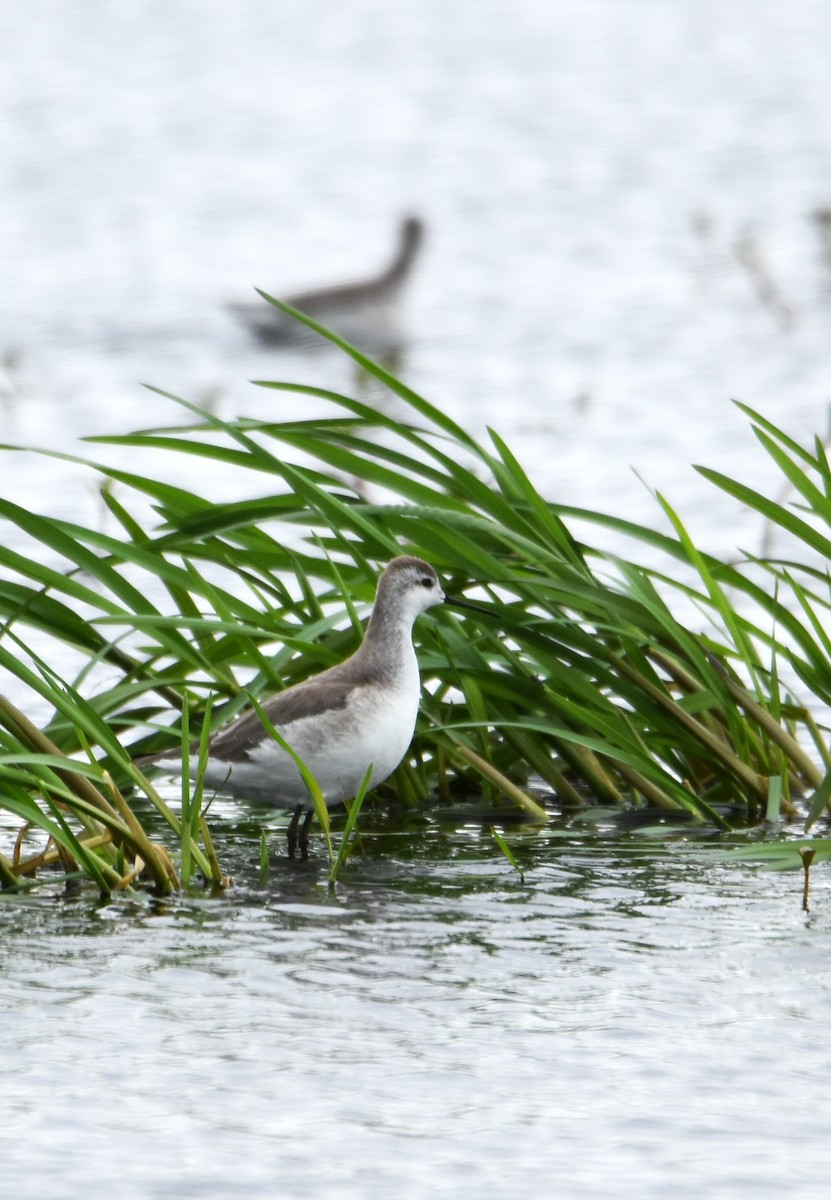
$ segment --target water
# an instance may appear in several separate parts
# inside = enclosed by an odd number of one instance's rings
[[[4,902],[3,1043],[15,1049],[4,1070],[3,1125],[5,1174],[20,1195],[81,1195],[90,1173],[122,1197],[471,1195],[625,1197],[774,1196],[820,1197],[827,1187],[825,1133],[831,1061],[824,1032],[829,1010],[828,974],[815,968],[829,929],[827,879],[816,873],[814,919],[800,913],[800,878],[719,863],[695,842],[607,836],[516,834],[511,839],[527,875],[522,883],[478,830],[432,828],[380,839],[331,895],[315,867],[275,860],[265,887],[256,880],[256,840],[236,847],[240,873],[236,890],[224,899],[165,904]]]
[[[781,486],[729,399],[743,399],[802,438],[827,429],[831,281],[811,212],[828,203],[831,9],[819,0],[716,0],[409,3],[239,0],[234,4],[33,1],[0,9],[1,439],[75,449],[80,436],[181,419],[140,380],[215,404],[223,415],[291,417],[317,411],[312,401],[251,389],[248,378],[292,378],[352,391],[355,381],[341,356],[266,352],[253,345],[222,307],[259,284],[278,292],[367,273],[387,260],[402,213],[421,213],[431,234],[412,292],[404,379],[476,433],[494,424],[550,498],[660,525],[655,503],[632,469],[668,494],[706,550],[758,549],[760,525],[691,471],[698,460],[771,492]],[[650,1198],[826,1195],[828,1091],[827,875],[815,869],[813,916],[800,912],[800,877],[718,860],[707,842],[568,830],[509,835],[527,875],[522,884],[480,830],[438,826],[375,837],[332,895],[316,867],[274,862],[265,887],[257,882],[258,833],[229,819],[217,832],[238,883],[225,897],[174,901],[0,900],[0,1142],[5,1175],[18,1197],[81,1197],[93,1187],[124,1198],[474,1195]],[[35,509],[97,520],[94,487],[70,465],[28,455],[2,456],[1,492]]]
[[[690,463],[703,462],[769,488],[775,477],[731,399],[752,403],[800,437],[826,432],[830,385],[831,278],[810,213],[831,200],[827,175],[831,83],[825,66],[831,15],[822,0],[658,3],[648,0],[508,4],[501,0],[445,6],[434,0],[387,9],[379,0],[354,0],[312,16],[300,0],[248,0],[207,13],[193,1],[72,5],[35,0],[23,18],[12,6],[0,15],[0,154],[5,180],[0,226],[5,285],[0,294],[0,349],[7,358],[7,433],[18,441],[66,445],[79,435],[180,420],[177,409],[140,389],[140,380],[219,405],[221,413],[287,416],[317,411],[310,400],[257,392],[245,380],[273,376],[354,388],[349,366],[335,354],[316,359],[259,350],[223,308],[226,299],[250,297],[254,283],[279,292],[372,271],[388,259],[400,214],[419,211],[430,229],[411,299],[412,344],[401,371],[407,381],[477,432],[490,422],[508,439],[548,496],[661,524],[656,504],[636,474],[667,491],[709,549],[730,554],[738,543],[758,549],[760,524],[693,474]],[[95,501],[67,467],[23,459],[3,462],[7,488],[63,511],[67,495],[89,512]],[[749,234],[776,301],[766,307],[734,247]]]

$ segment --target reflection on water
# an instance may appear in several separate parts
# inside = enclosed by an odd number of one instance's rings
[[[21,1197],[61,1194],[82,1162],[93,1162],[99,1184],[118,1180],[118,1196],[314,1196],[533,1195],[588,1196],[726,1195],[749,1186],[753,1195],[820,1195],[831,1059],[824,1033],[829,1007],[829,978],[815,966],[829,926],[826,877],[815,876],[815,918],[805,921],[799,876],[724,865],[693,839],[522,832],[507,835],[526,875],[523,883],[479,829],[430,828],[368,839],[335,892],[326,889],[322,864],[274,859],[265,885],[260,885],[257,837],[229,828],[237,885],[225,897],[113,903],[7,898],[2,903],[5,1163]],[[51,1154],[31,1171],[32,1145],[47,1137]],[[786,1104],[789,1137],[780,1134]]]

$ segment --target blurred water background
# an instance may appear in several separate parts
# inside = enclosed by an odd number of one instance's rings
[[[284,416],[315,411],[311,401],[256,392],[249,378],[291,378],[355,390],[351,366],[335,352],[314,357],[259,348],[224,308],[228,300],[252,298],[255,284],[277,294],[370,273],[388,260],[400,216],[414,211],[428,223],[428,241],[409,296],[411,341],[398,369],[407,382],[475,431],[494,424],[551,498],[661,521],[645,483],[666,491],[710,550],[732,552],[738,542],[757,549],[759,524],[694,476],[690,463],[703,462],[763,485],[774,478],[731,398],[750,403],[800,437],[826,431],[831,385],[827,348],[831,326],[831,272],[814,213],[831,202],[828,50],[831,15],[821,0],[662,3],[658,0],[458,3],[450,12],[435,0],[389,7],[367,0],[310,8],[297,0],[205,5],[186,1],[72,5],[36,0],[24,12],[12,4],[0,11],[0,241],[4,266],[0,310],[4,426],[13,440],[68,445],[79,435],[180,420],[178,411],[139,387],[145,381],[233,414]],[[91,502],[55,463],[5,459],[6,487],[35,504],[70,506]]]

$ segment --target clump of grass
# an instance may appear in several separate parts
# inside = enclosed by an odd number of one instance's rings
[[[132,762],[134,756],[180,743],[198,723],[206,734],[254,700],[345,657],[359,637],[359,608],[370,602],[380,566],[403,550],[431,560],[453,590],[468,589],[481,611],[462,620],[446,610],[415,627],[425,691],[412,753],[383,790],[388,798],[406,806],[483,791],[540,819],[544,790],[577,807],[591,802],[682,809],[721,827],[777,812],[793,817],[803,793],[815,793],[812,818],[827,807],[829,748],[812,710],[831,698],[825,573],[789,562],[721,563],[697,548],[666,499],[658,498],[672,530],[665,534],[608,515],[569,508],[541,497],[505,441],[493,430],[483,443],[365,356],[341,343],[354,360],[406,404],[410,417],[399,420],[354,399],[302,385],[266,382],[259,386],[328,398],[333,416],[311,421],[227,421],[170,396],[188,415],[188,424],[89,441],[129,447],[137,464],[173,454],[187,479],[191,460],[238,472],[240,499],[219,504],[193,490],[92,458],[82,460],[102,477],[110,531],[33,513],[0,499],[0,517],[28,539],[27,552],[0,546],[0,665],[48,702],[54,714],[37,732],[7,705],[0,708],[0,804],[48,834],[60,854],[108,890],[133,883],[137,862],[159,891],[179,885],[171,857],[149,843],[124,796],[128,787],[150,800],[176,838],[180,874],[221,881],[198,788],[177,819]],[[811,548],[827,555],[831,476],[819,443],[810,454],[748,409],[756,433],[811,511],[811,521],[711,471],[707,477]],[[664,556],[663,571],[593,547],[570,531],[575,521]],[[61,680],[47,664],[50,643],[81,653],[83,666],[75,680]],[[24,861],[7,857],[0,862],[0,885],[21,886],[32,874]],[[674,599],[702,613],[702,629],[690,629],[673,615]],[[807,688],[810,706],[799,704],[781,682],[784,668]]]

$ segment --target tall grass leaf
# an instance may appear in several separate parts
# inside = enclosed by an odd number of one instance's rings
[[[347,803],[347,816],[337,855],[331,866],[328,878],[330,884],[335,884],[348,855],[353,831],[355,827],[366,795],[368,790],[373,770],[373,764],[370,764],[367,769],[356,794],[352,801]]]
[[[331,838],[331,826],[327,804],[315,776],[295,750],[273,725],[258,700],[251,695],[250,701],[266,731],[281,748],[286,751],[295,763],[307,789],[316,815],[325,835],[330,866],[334,860]]]
[[[513,853],[505,840],[494,825],[488,827],[491,835],[505,858],[519,877],[520,881],[524,883],[524,874],[520,867]]]
[[[264,827],[261,831],[260,842],[260,882],[261,886],[265,884],[270,868],[270,862],[267,837]]]
[[[781,774],[770,778],[768,782],[768,794],[766,812],[765,818],[768,823],[773,824],[777,823],[780,817],[783,786],[783,780]]]
[[[800,469],[788,455],[782,450],[771,437],[757,429],[756,436],[780,470],[796,491],[807,501],[809,508],[827,522],[831,513],[826,496],[811,480],[804,470]],[[816,463],[811,459],[811,466],[816,467]]]
[[[271,296],[260,289],[256,289],[263,299],[340,348],[370,376],[374,378],[455,441],[476,453],[481,453],[480,448],[465,430],[439,409],[420,396],[387,371],[379,364],[361,352],[335,333],[298,310]]]
[[[831,541],[807,522],[777,502],[771,500],[748,486],[738,483],[722,473],[702,466],[696,466],[695,470],[703,477],[739,501],[745,506],[758,512],[774,525],[790,534],[826,558],[831,558]]]
[[[61,827],[65,839],[64,844],[72,855],[82,866],[88,877],[96,882],[102,895],[109,896],[113,889],[113,881],[112,876],[108,877],[103,865],[93,851],[88,851],[74,833],[70,827],[63,813],[54,802],[48,792],[44,791],[43,797],[50,810],[55,821]]]
[[[809,798],[807,814],[804,827],[807,834],[823,811],[831,806],[831,767],[826,772],[822,781],[813,796]]]
[[[807,463],[812,462],[810,453],[794,439],[790,437],[780,428],[757,411],[743,402],[733,401],[736,407],[748,417],[757,431],[763,430],[791,453],[795,458],[800,458]]]

